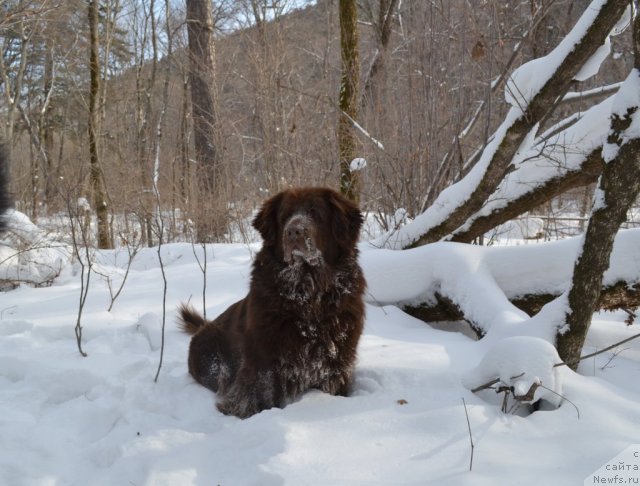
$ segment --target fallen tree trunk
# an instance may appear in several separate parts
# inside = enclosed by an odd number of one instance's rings
[[[633,309],[640,306],[640,282],[631,283],[620,281],[615,284],[603,287],[597,305],[597,309],[611,311],[619,309]],[[462,310],[448,298],[436,293],[437,303],[425,303],[418,305],[401,305],[402,309],[410,315],[426,322],[437,322],[466,320]],[[511,303],[531,316],[537,314],[543,306],[558,297],[561,293],[531,293],[520,297],[509,299]],[[481,335],[474,324],[470,323],[476,332]]]
[[[479,335],[532,334],[553,342],[557,331],[557,322],[566,312],[566,292],[571,286],[573,268],[582,240],[578,237],[558,241],[528,245],[487,247],[449,242],[438,242],[415,249],[399,251],[362,247],[360,260],[368,286],[366,300],[373,305],[395,305],[424,320],[431,321],[466,320]],[[640,260],[634,257],[640,244],[640,229],[619,231],[601,285],[604,290],[597,304],[596,309],[633,308],[640,305]]]

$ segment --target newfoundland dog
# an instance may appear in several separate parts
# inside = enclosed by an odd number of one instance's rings
[[[365,281],[357,260],[358,253],[356,245],[363,219],[357,206],[333,190],[322,188],[287,189],[266,201],[252,223],[264,239],[264,243],[253,264],[249,293],[245,298],[232,305],[213,321],[207,321],[187,306],[181,306],[181,327],[193,336],[190,345],[188,364],[190,374],[201,384],[217,393],[217,407],[223,413],[245,418],[271,407],[283,407],[307,390],[314,388],[335,395],[349,394],[356,357],[356,348],[363,328],[364,316],[363,296]]]

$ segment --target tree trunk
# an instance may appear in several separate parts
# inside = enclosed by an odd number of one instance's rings
[[[98,240],[98,247],[102,249],[112,248],[109,230],[108,213],[108,207],[104,184],[104,175],[99,161],[97,135],[98,131],[99,99],[99,78],[100,74],[98,34],[98,0],[89,0],[88,15],[90,31],[90,83],[89,106],[89,139],[90,161],[90,178],[93,195],[93,201],[97,217],[98,230],[97,234]]]
[[[8,179],[9,168],[8,147],[8,143],[4,142],[0,139],[0,234],[3,233],[6,228],[7,224],[5,220],[4,213],[11,207],[12,203],[9,193],[9,183]]]
[[[565,317],[566,324],[559,329],[557,338],[558,353],[564,362],[575,363],[570,366],[576,369],[596,304],[600,296],[603,274],[607,270],[615,236],[621,224],[625,221],[628,211],[640,191],[640,140],[632,129],[627,132],[635,118],[639,117],[637,100],[635,106],[628,106],[625,113],[616,112],[616,105],[614,101],[614,112],[611,117],[611,130],[603,153],[606,163],[595,194],[594,205],[585,236],[583,246],[574,267],[572,286],[568,295],[570,310]],[[640,17],[636,16],[633,29],[635,62],[634,68],[625,82],[617,97],[621,104],[626,101],[624,96],[636,101],[640,95]],[[615,154],[613,160],[606,160],[612,156],[607,154]]]
[[[339,99],[339,106],[340,110],[337,129],[340,169],[340,189],[344,195],[355,202],[359,202],[361,186],[360,175],[358,170],[351,171],[350,163],[356,157],[357,149],[357,140],[353,123],[357,120],[358,112],[359,84],[359,69],[360,71],[358,47],[357,12],[356,0],[339,0],[339,12],[342,71]]]
[[[44,157],[43,164],[44,188],[44,199],[46,204],[50,204],[53,198],[55,186],[53,162],[53,122],[51,115],[50,103],[49,102],[53,88],[54,76],[54,67],[53,50],[52,46],[47,45],[44,61],[44,71],[43,88],[45,100],[40,113],[39,124],[40,137]]]
[[[139,169],[140,183],[143,189],[143,194],[140,200],[141,232],[141,242],[149,247],[154,246],[153,227],[155,198],[152,177],[152,143],[153,93],[156,83],[156,77],[158,62],[155,1],[150,0],[148,8],[143,5],[143,14],[145,18],[145,24],[149,22],[151,27],[151,62],[147,58],[146,53],[141,52],[136,70],[137,130],[136,146]],[[145,25],[141,50],[146,51],[147,47],[145,40],[147,34]]]
[[[382,86],[387,54],[391,36],[394,15],[398,4],[398,0],[379,0],[377,20],[371,19],[375,26],[377,41],[377,45],[375,54],[364,82],[363,93],[361,100],[361,106],[365,107],[368,103],[376,109],[383,98],[379,92]]]
[[[186,16],[190,62],[190,73],[191,101],[194,135],[195,156],[199,169],[198,175],[200,194],[199,202],[205,214],[199,214],[198,237],[201,241],[211,239],[216,240],[223,236],[225,227],[225,213],[215,203],[221,201],[222,177],[221,163],[219,159],[215,134],[217,129],[217,115],[215,107],[215,55],[213,29],[212,4],[207,0],[186,0]],[[213,207],[205,206],[208,201],[214,203]],[[211,214],[207,214],[207,210],[211,210]]]

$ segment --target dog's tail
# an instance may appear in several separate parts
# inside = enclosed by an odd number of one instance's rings
[[[8,187],[8,166],[9,162],[8,157],[8,151],[4,143],[0,139],[0,234],[6,229],[7,223],[5,217],[5,212],[11,208],[11,200]]]
[[[185,332],[192,335],[196,333],[201,328],[206,325],[207,321],[191,307],[186,304],[182,304],[179,309],[179,313],[180,315],[178,324],[181,329]]]

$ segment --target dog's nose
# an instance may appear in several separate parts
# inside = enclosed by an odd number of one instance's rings
[[[295,217],[289,221],[285,228],[285,234],[287,238],[291,241],[293,241],[306,238],[308,235],[308,227],[307,223],[304,218],[300,217]]]
[[[303,224],[292,224],[287,227],[286,233],[288,238],[293,239],[304,237],[307,231]]]

